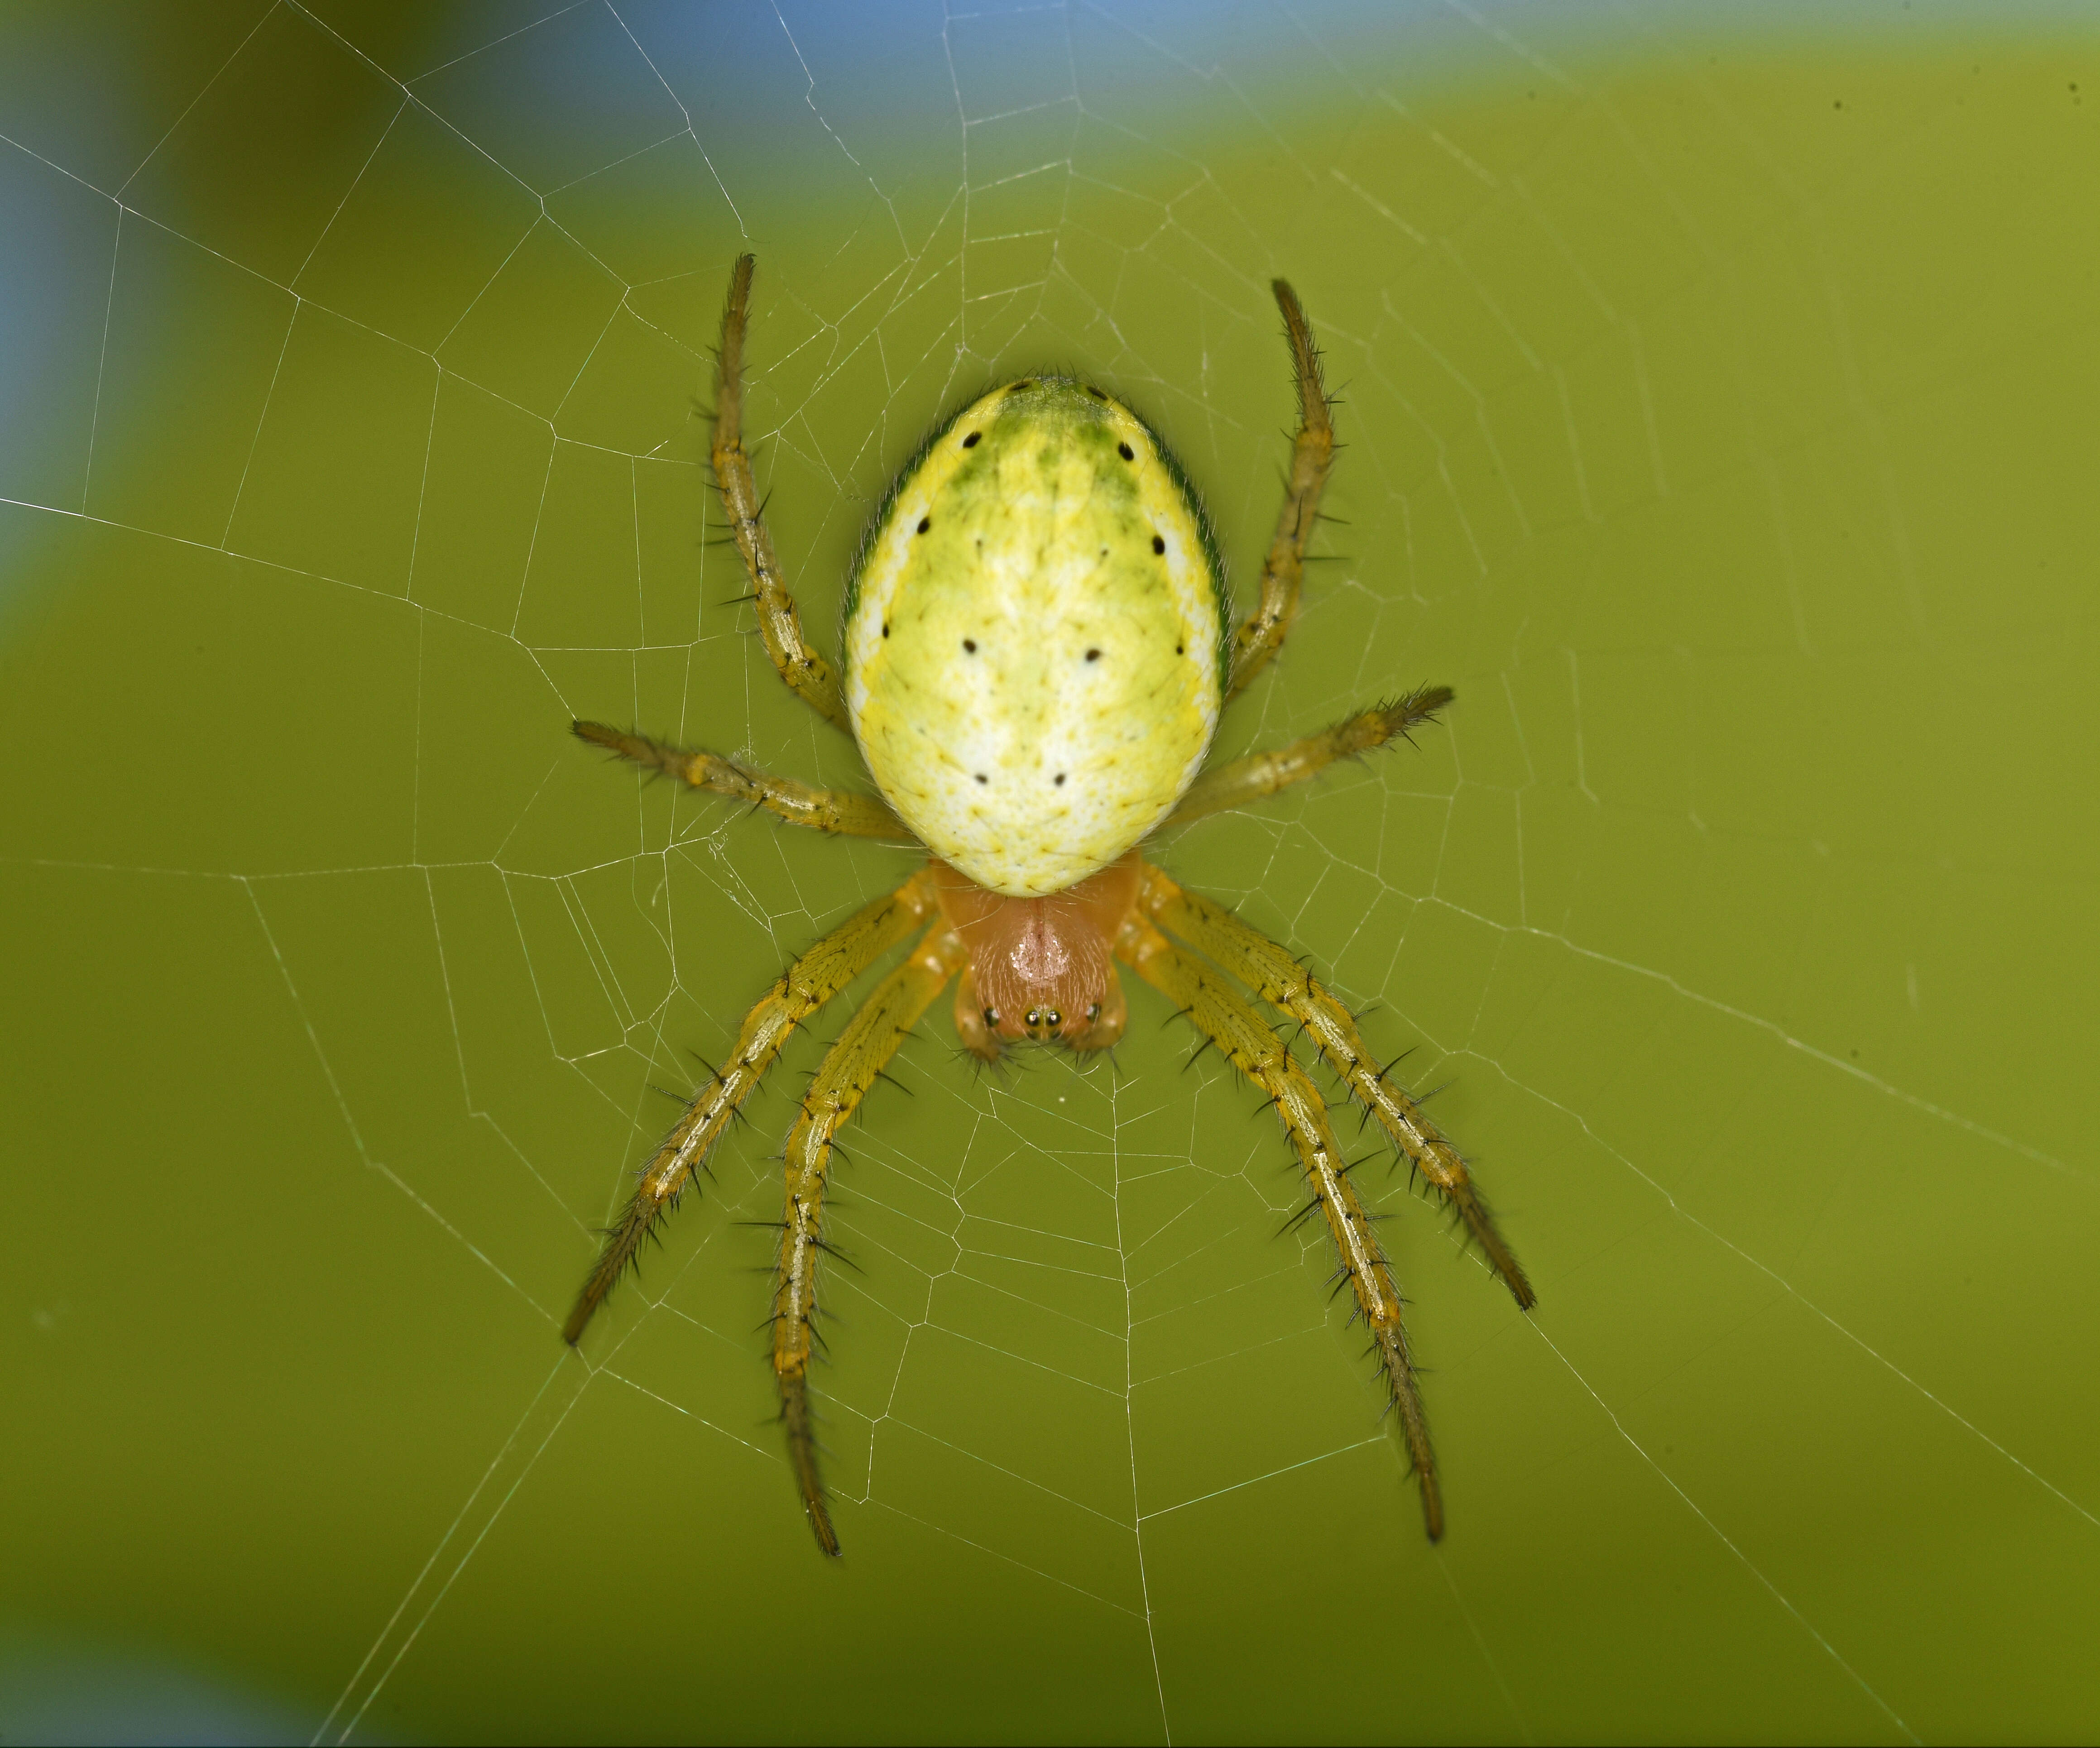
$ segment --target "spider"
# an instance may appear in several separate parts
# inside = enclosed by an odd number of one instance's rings
[[[912,841],[929,853],[925,866],[802,953],[748,1012],[728,1063],[699,1090],[644,1168],[564,1326],[571,1345],[799,1026],[915,930],[920,938],[845,1026],[802,1097],[785,1149],[785,1203],[772,1296],[772,1356],[791,1465],[814,1539],[827,1556],[840,1552],[821,1479],[809,1391],[828,1168],[837,1134],[907,1035],[951,982],[961,1043],[986,1062],[1025,1040],[1097,1052],[1118,1040],[1128,1015],[1117,962],[1161,992],[1274,1106],[1334,1243],[1396,1410],[1432,1542],[1443,1533],[1441,1499],[1395,1277],[1341,1156],[1321,1090],[1240,985],[1291,1022],[1454,1214],[1524,1309],[1535,1297],[1450,1143],[1369,1054],[1350,1012],[1285,948],[1144,860],[1138,845],[1154,830],[1259,800],[1431,722],[1454,694],[1429,686],[1360,712],[1324,732],[1200,773],[1224,705],[1246,688],[1281,647],[1298,610],[1306,550],[1336,444],[1312,331],[1290,285],[1273,282],[1294,362],[1299,414],[1284,501],[1251,614],[1234,631],[1211,527],[1193,485],[1155,431],[1093,385],[1057,373],[1021,377],[974,399],[931,432],[880,504],[862,539],[844,599],[844,678],[810,645],[774,552],[742,435],[743,368],[754,257],[735,263],[721,329],[711,460],[770,657],[791,691],[857,741],[880,797],[814,787],[589,721],[576,734],[638,765],[825,832]]]

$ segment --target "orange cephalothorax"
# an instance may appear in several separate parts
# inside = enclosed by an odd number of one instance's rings
[[[970,963],[959,982],[955,1022],[965,1046],[987,1060],[997,1057],[1000,1040],[1056,1041],[1081,1049],[1105,1048],[1121,1037],[1127,1015],[1124,997],[1111,958],[1113,943],[1135,899],[1140,863],[1135,850],[1072,887],[1043,898],[1008,898],[981,886],[943,863],[932,863],[941,910],[968,948]]]

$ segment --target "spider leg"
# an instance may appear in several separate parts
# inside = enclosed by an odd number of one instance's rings
[[[943,920],[935,923],[911,957],[880,984],[830,1049],[803,1097],[786,1147],[786,1203],[774,1292],[774,1357],[792,1465],[811,1527],[821,1551],[833,1556],[840,1552],[824,1499],[807,1393],[807,1372],[812,1350],[823,1198],[834,1138],[923,1013],[968,960],[960,938]]]
[[[1326,1220],[1361,1314],[1370,1330],[1422,1490],[1426,1529],[1432,1541],[1441,1537],[1443,1516],[1432,1449],[1403,1321],[1401,1296],[1333,1135],[1325,1101],[1317,1086],[1246,999],[1220,974],[1173,945],[1143,916],[1134,912],[1118,938],[1116,954],[1176,1005],[1233,1065],[1270,1097],[1304,1170],[1312,1201]]]
[[[834,834],[911,841],[911,833],[879,797],[850,791],[825,789],[756,770],[712,753],[679,749],[642,735],[580,719],[571,726],[579,737],[645,767],[668,774],[695,788],[733,797],[766,810],[787,822]]]
[[[717,394],[711,461],[735,539],[751,580],[760,630],[768,652],[785,683],[810,707],[842,728],[851,729],[832,667],[809,644],[772,545],[740,430],[743,395],[743,362],[755,256],[745,253],[735,262],[722,321],[717,357]]]
[[[1375,749],[1396,738],[1408,739],[1414,728],[1430,721],[1454,695],[1448,686],[1420,687],[1392,701],[1364,710],[1323,731],[1276,749],[1251,754],[1202,775],[1192,786],[1164,825],[1178,826],[1212,813],[1249,804],[1312,777],[1332,762]]]
[[[1256,991],[1264,1001],[1296,1018],[1352,1093],[1381,1123],[1396,1145],[1454,1208],[1521,1309],[1530,1309],[1537,1296],[1475,1188],[1462,1157],[1413,1099],[1390,1082],[1365,1046],[1348,1009],[1282,947],[1216,903],[1183,889],[1149,863],[1143,872],[1138,903],[1158,924],[1207,955]]]
[[[608,1229],[601,1256],[582,1288],[563,1329],[563,1338],[573,1345],[659,1220],[666,1215],[797,1026],[936,911],[937,903],[931,873],[922,869],[896,892],[875,901],[800,956],[746,1016],[734,1056],[692,1099],[642,1172],[636,1190],[618,1221]]]
[[[1273,280],[1273,291],[1283,316],[1292,353],[1299,417],[1294,442],[1285,500],[1262,571],[1258,603],[1236,634],[1229,700],[1244,690],[1282,644],[1298,611],[1305,554],[1317,517],[1318,504],[1333,465],[1335,447],[1330,402],[1324,388],[1319,354],[1308,323],[1294,290],[1286,280]]]

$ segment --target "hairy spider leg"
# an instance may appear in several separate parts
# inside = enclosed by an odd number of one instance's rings
[[[1205,773],[1193,784],[1164,826],[1179,826],[1215,812],[1251,803],[1312,778],[1332,762],[1373,750],[1396,738],[1407,739],[1414,727],[1435,720],[1436,713],[1450,702],[1454,695],[1448,686],[1427,686],[1359,713],[1325,731],[1275,749],[1250,754]]]
[[[786,822],[832,834],[912,841],[910,832],[880,797],[852,791],[827,789],[759,771],[712,753],[679,749],[644,735],[580,719],[572,724],[573,731],[580,738],[643,766],[666,773],[696,788],[732,797],[766,810]]]
[[[1425,1116],[1418,1103],[1388,1080],[1365,1048],[1348,1010],[1281,946],[1211,900],[1185,890],[1156,867],[1146,865],[1138,900],[1145,912],[1166,929],[1202,951],[1255,991],[1264,1001],[1297,1020],[1355,1098],[1375,1116],[1401,1152],[1454,1209],[1520,1308],[1529,1310],[1537,1297],[1511,1249],[1497,1229],[1457,1150]]]
[[[1263,567],[1257,604],[1235,635],[1232,676],[1225,694],[1227,701],[1241,693],[1283,643],[1298,611],[1306,553],[1317,518],[1318,505],[1334,463],[1335,444],[1330,402],[1324,386],[1319,355],[1311,327],[1289,282],[1277,278],[1272,285],[1292,352],[1299,419],[1294,440],[1285,501]]]
[[[911,1030],[952,978],[968,964],[968,951],[945,918],[929,930],[909,959],[882,981],[830,1048],[801,1101],[785,1151],[786,1197],[773,1300],[774,1359],[792,1464],[813,1532],[822,1552],[836,1556],[840,1548],[826,1504],[806,1390],[818,1302],[818,1256],[826,1248],[821,1231],[827,1176],[836,1136]]]
[[[1401,1296],[1335,1141],[1324,1099],[1311,1079],[1246,998],[1216,973],[1175,946],[1142,916],[1134,912],[1119,934],[1116,953],[1142,978],[1167,996],[1241,1072],[1270,1096],[1304,1170],[1316,1207],[1324,1218],[1376,1349],[1422,1493],[1426,1530],[1432,1542],[1443,1534],[1443,1513],[1432,1453],[1403,1321]]]
[[[722,320],[718,351],[712,461],[722,501],[752,585],[761,633],[769,655],[785,683],[812,708],[849,733],[850,726],[835,671],[805,639],[796,605],[783,576],[765,524],[748,457],[742,444],[743,364],[755,255],[744,254],[735,263]]]
[[[692,1176],[798,1026],[936,912],[937,903],[931,873],[923,869],[895,892],[873,902],[800,956],[746,1015],[733,1057],[692,1099],[640,1176],[637,1189],[619,1220],[608,1229],[601,1256],[581,1290],[563,1330],[564,1339],[573,1345],[659,1220],[672,1210]]]

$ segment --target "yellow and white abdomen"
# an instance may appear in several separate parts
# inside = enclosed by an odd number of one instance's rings
[[[885,799],[932,852],[981,885],[1009,896],[1039,896],[1065,889],[1114,861],[1163,819],[1197,774],[1215,729],[1221,701],[1227,618],[1220,570],[1199,505],[1177,467],[1144,422],[1100,391],[1068,379],[1031,377],[984,395],[933,439],[881,509],[864,545],[846,601],[845,700],[863,756]]]

